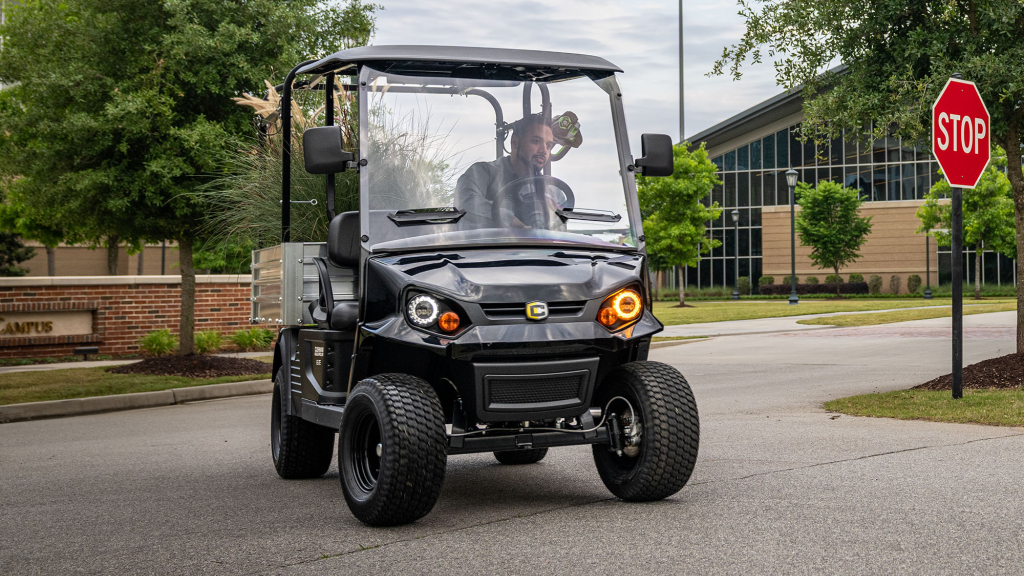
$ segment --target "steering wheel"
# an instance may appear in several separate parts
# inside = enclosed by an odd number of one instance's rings
[[[575,204],[575,196],[568,184],[561,180],[552,176],[540,175],[515,180],[501,188],[494,198],[492,205],[492,220],[497,226],[509,228],[521,226],[553,230],[565,230],[564,222],[555,214],[555,210],[573,208]]]

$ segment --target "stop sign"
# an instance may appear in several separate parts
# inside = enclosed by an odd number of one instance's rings
[[[951,187],[974,188],[990,160],[990,116],[974,83],[967,81],[950,78],[932,107],[932,151]]]

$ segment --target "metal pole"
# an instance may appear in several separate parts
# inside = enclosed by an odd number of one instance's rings
[[[799,300],[796,289],[795,260],[795,186],[789,186],[790,196],[791,218],[791,293],[789,299],[789,305],[799,304]]]
[[[335,104],[334,95],[335,73],[328,73],[325,78],[326,85],[325,120],[325,126],[334,126],[335,122]],[[326,180],[326,208],[329,221],[333,220],[336,214],[335,195],[336,197],[336,175],[332,173],[327,175]]]
[[[684,36],[683,31],[683,1],[679,0],[679,96],[679,121],[680,143],[684,142],[685,136],[684,75],[684,44],[683,40]]]
[[[963,300],[962,296],[963,270],[962,243],[963,222],[962,203],[962,189],[953,187],[952,202],[952,215],[951,230],[952,238],[951,253],[952,275],[952,369],[952,397],[957,400],[963,397],[962,385],[963,351],[962,343],[963,327]]]
[[[165,275],[166,251],[166,240],[162,240],[161,257],[161,275]]]
[[[292,84],[299,69],[317,60],[307,60],[294,67],[286,76],[280,100],[281,110],[280,114],[282,125],[282,236],[282,242],[290,242],[290,228],[291,180],[290,176],[291,164],[291,116]]]
[[[929,237],[932,231],[928,230],[926,233],[926,289],[924,295],[924,299],[932,299],[932,293],[930,287],[930,242]]]
[[[734,217],[734,290],[731,299],[736,300],[740,299],[740,295],[738,291],[739,265],[739,252],[738,229],[738,217]]]

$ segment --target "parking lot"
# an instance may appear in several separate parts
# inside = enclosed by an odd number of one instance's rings
[[[1023,429],[858,418],[825,413],[822,401],[853,394],[906,388],[949,371],[949,339],[941,320],[879,327],[720,337],[652,350],[651,359],[674,364],[690,379],[701,411],[702,437],[698,464],[690,484],[668,501],[638,505],[615,501],[599,481],[588,447],[554,449],[539,465],[502,467],[489,455],[450,457],[443,496],[431,515],[411,525],[392,529],[365,528],[345,507],[335,466],[322,480],[288,482],[275,475],[269,452],[269,395],[70,418],[0,425],[0,572],[7,574],[60,573],[430,573],[463,574],[633,570],[642,573],[1018,573],[1024,560],[1024,501],[1021,497]],[[968,363],[1013,352],[1012,314],[968,316],[964,357]]]

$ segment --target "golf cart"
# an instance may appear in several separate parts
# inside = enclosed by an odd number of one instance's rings
[[[674,170],[671,138],[644,133],[640,159],[630,153],[615,65],[598,57],[539,51],[425,46],[375,46],[346,50],[293,68],[281,89],[284,165],[281,244],[253,252],[252,322],[281,322],[273,363],[272,457],[279,476],[289,479],[320,477],[330,468],[336,439],[342,490],[353,515],[370,526],[409,523],[429,513],[439,496],[449,455],[492,452],[499,463],[512,465],[538,463],[553,446],[591,445],[599,477],[613,494],[625,501],[661,500],[679,491],[691,476],[698,453],[699,425],[696,404],[686,379],[672,366],[647,361],[651,337],[663,328],[653,314],[635,175],[668,176]],[[326,175],[327,243],[290,242],[290,215],[293,202],[290,186],[291,113],[294,90],[322,90],[327,125],[306,129],[301,138],[306,172]],[[335,86],[354,96],[358,112],[358,150],[343,150],[343,127],[335,125]],[[335,177],[344,170],[358,170],[359,210],[335,214]]]

